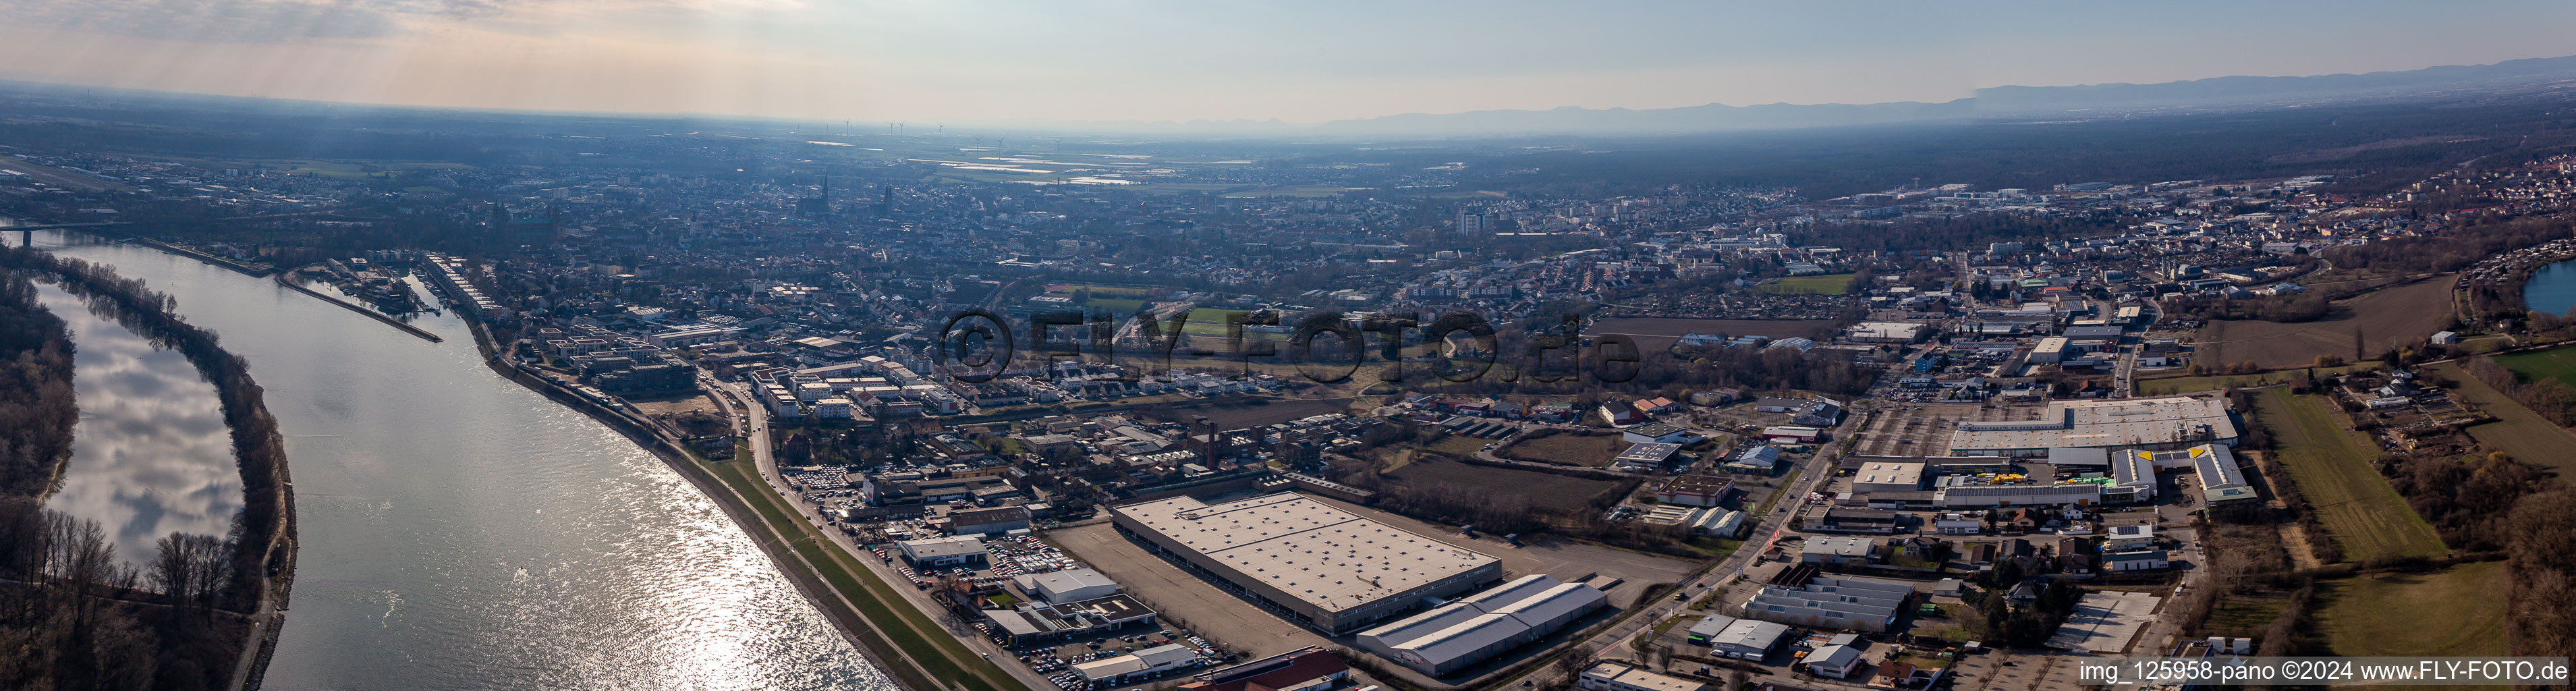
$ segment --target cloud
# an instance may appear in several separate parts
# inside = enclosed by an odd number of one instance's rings
[[[0,13],[33,26],[46,26],[86,33],[158,39],[223,43],[270,43],[317,39],[370,39],[405,34],[414,19],[472,20],[498,15],[506,9],[494,0],[0,0]]]

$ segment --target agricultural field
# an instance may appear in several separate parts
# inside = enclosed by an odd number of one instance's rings
[[[2576,438],[2557,426],[2488,385],[2468,375],[2453,362],[2424,366],[2423,371],[2441,379],[2456,383],[2451,389],[2453,396],[2498,419],[2498,421],[2468,428],[2469,434],[2481,444],[2506,453],[2519,461],[2551,471],[2563,478],[2576,477],[2576,459],[2570,459],[2564,450],[2576,445]]]
[[[2576,387],[2576,346],[2498,356],[2492,358],[2498,363],[2513,371],[2527,381],[2553,379]]]
[[[1617,434],[1583,435],[1560,432],[1543,436],[1527,437],[1515,442],[1500,453],[1508,458],[1575,466],[1596,467],[1607,465],[1614,457],[1632,445]]]
[[[1762,292],[1774,294],[1820,294],[1837,295],[1849,293],[1854,274],[1849,273],[1789,277],[1778,279],[1763,284],[1759,287]]]
[[[2258,418],[2276,441],[2276,456],[2347,559],[2355,562],[2384,557],[2442,555],[2448,550],[2433,530],[2370,464],[2380,453],[2370,438],[2343,428],[2327,400],[2316,396],[2292,396],[2286,388],[2271,388],[2258,398]]]
[[[2196,362],[2213,368],[2248,361],[2267,369],[2303,367],[2314,363],[2318,356],[2331,354],[2355,361],[2355,335],[2361,336],[2361,359],[2375,358],[2388,349],[2421,342],[2452,323],[2450,280],[2447,276],[2438,276],[2408,284],[2383,288],[2337,303],[2329,317],[2315,321],[2292,323],[2246,320],[2213,321],[2199,331],[2195,348]]]
[[[1579,516],[1589,511],[1593,500],[1604,492],[1617,491],[1620,482],[1565,476],[1535,471],[1472,464],[1444,457],[1426,456],[1383,476],[1386,481],[1418,491],[1456,490],[1491,497],[1515,496],[1528,498],[1534,508],[1559,516]]]
[[[2507,587],[2503,562],[2479,562],[2458,565],[2439,572],[2370,574],[2319,582],[2318,627],[2337,656],[2492,656],[2508,654],[2506,631],[2506,601],[2499,596]]]
[[[1585,335],[1622,335],[1635,337],[1642,353],[1660,353],[1668,349],[1683,335],[1689,333],[1724,334],[1732,336],[1756,335],[1776,339],[1792,337],[1820,338],[1830,334],[1831,320],[1758,320],[1630,317],[1600,318]]]
[[[2267,591],[2221,597],[2213,607],[2208,617],[2206,627],[2211,634],[2235,637],[2253,637],[2261,635],[2291,602],[2289,593]]]

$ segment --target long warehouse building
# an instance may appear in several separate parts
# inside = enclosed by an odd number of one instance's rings
[[[1454,546],[1372,520],[1290,491],[1212,505],[1184,496],[1112,507],[1114,525],[1195,568],[1331,634],[1347,633],[1407,611],[1427,600],[1444,598],[1502,580],[1502,562],[1492,556]]]
[[[1565,583],[1546,575],[1528,575],[1406,619],[1361,632],[1356,639],[1360,646],[1433,676],[1445,675],[1536,640],[1608,604],[1606,593],[1583,583]]]
[[[2225,398],[2206,394],[2134,399],[2070,400],[2052,401],[2033,420],[1957,422],[1947,449],[1952,455],[2041,456],[2055,449],[2130,447],[2172,449],[2210,443],[2235,446],[2240,433]]]

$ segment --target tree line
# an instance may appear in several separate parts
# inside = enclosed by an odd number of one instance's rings
[[[74,348],[66,322],[41,305],[32,281],[14,271],[0,270],[0,497],[40,497],[50,493],[72,453],[72,433],[78,412],[73,383]]]
[[[2571,415],[2570,406],[2576,406],[2576,388],[2554,379],[2523,380],[2521,376],[2490,358],[2476,358],[2465,361],[2463,368],[2467,373],[2501,392],[2556,425],[2563,427],[2576,423],[2576,415]]]
[[[173,534],[162,541],[150,578],[161,599],[137,598],[166,608],[187,606],[206,613],[195,628],[174,628],[146,613],[135,615],[157,633],[157,643],[118,646],[118,667],[92,675],[79,666],[100,653],[91,615],[101,594],[136,592],[143,576],[115,569],[112,544],[88,545],[87,530],[50,515],[28,496],[3,519],[23,527],[0,543],[12,547],[49,544],[46,560],[70,564],[101,562],[105,566],[73,568],[66,576],[42,570],[46,561],[0,565],[0,574],[38,600],[63,599],[74,616],[65,620],[35,606],[5,624],[10,635],[61,643],[57,650],[89,650],[83,654],[10,660],[24,664],[5,671],[33,684],[5,685],[11,688],[133,688],[147,685],[97,675],[141,673],[149,686],[168,688],[203,688],[229,681],[236,656],[250,652],[242,636],[249,622],[237,614],[223,626],[211,612],[252,613],[291,579],[293,548],[292,510],[283,438],[244,359],[221,348],[217,334],[178,317],[175,299],[104,266],[26,248],[0,248],[0,270],[47,276],[94,309],[158,346],[178,351],[215,386],[243,483],[244,503],[227,538]],[[32,299],[32,286],[0,290],[0,303],[17,294]],[[148,648],[167,667],[139,662],[136,657]],[[59,537],[31,541],[30,534]],[[68,419],[59,433],[69,439]],[[43,574],[31,579],[9,574]]]

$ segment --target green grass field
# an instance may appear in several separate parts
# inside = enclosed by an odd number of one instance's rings
[[[2508,654],[2506,631],[2505,574],[2503,561],[2463,564],[2435,573],[2384,573],[2321,581],[2317,626],[2337,656],[2496,656]]]
[[[2576,387],[2576,347],[2563,347],[2539,351],[2498,356],[2492,359],[2528,380],[2553,379]]]
[[[1760,289],[1765,293],[1782,294],[1827,294],[1836,295],[1849,293],[1854,274],[1843,273],[1782,278],[1763,284]]]
[[[1248,310],[1235,310],[1203,307],[1192,309],[1188,314],[1187,322],[1182,329],[1184,333],[1203,336],[1227,336],[1226,320],[1229,314],[1248,314]],[[1294,324],[1283,318],[1282,325]]]
[[[2453,362],[2424,366],[2426,373],[2457,383],[2451,390],[2454,396],[2497,418],[2497,422],[2478,425],[2468,429],[2471,436],[2482,444],[2504,452],[2521,462],[2553,471],[2565,478],[2576,472],[2576,459],[2570,459],[2564,450],[2576,444],[2576,438],[2492,387],[2468,375]]]
[[[2324,398],[2313,396],[2291,396],[2286,388],[2266,389],[2258,400],[2258,419],[2273,435],[2277,445],[2276,455],[2348,561],[2397,556],[2439,556],[2448,551],[2435,532],[2370,465],[2379,450],[2369,438],[2341,427]]]

